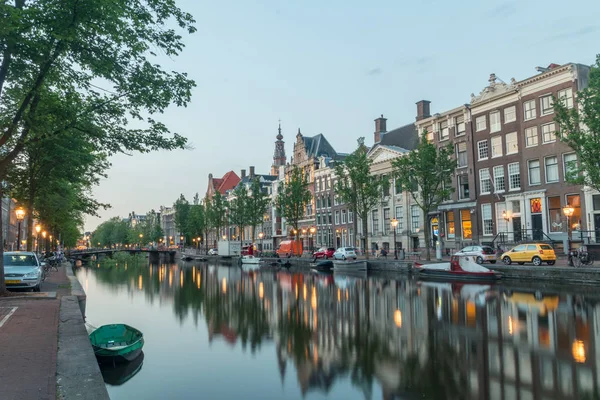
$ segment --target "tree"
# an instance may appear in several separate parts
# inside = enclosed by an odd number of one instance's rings
[[[262,188],[259,178],[254,178],[251,185],[247,208],[249,216],[248,224],[252,229],[252,241],[255,240],[256,227],[264,223],[264,216],[270,201],[269,195]]]
[[[175,225],[181,235],[184,235],[186,238],[189,234],[189,221],[191,206],[182,193],[174,204],[175,216],[174,214]]]
[[[229,201],[229,223],[238,228],[240,244],[241,245],[244,239],[244,227],[248,225],[250,221],[250,216],[248,207],[249,199],[247,188],[244,184],[240,184],[233,192],[233,199]]]
[[[355,214],[354,223],[354,231],[358,233],[357,226],[357,219],[362,219],[362,233],[364,240],[365,255],[369,259],[368,242],[368,214],[381,198],[382,194],[382,180],[376,178],[371,175],[370,170],[372,160],[367,156],[368,150],[364,143],[364,138],[358,138],[358,148],[342,162],[334,165],[336,177],[336,182],[335,187],[336,193],[342,201],[348,204],[351,211]]]
[[[417,148],[406,155],[392,161],[393,171],[398,186],[405,192],[410,192],[414,202],[422,211],[424,218],[424,232],[426,247],[426,259],[431,260],[431,250],[430,246],[431,234],[428,218],[430,212],[435,211],[440,203],[448,199],[454,191],[452,180],[456,167],[453,145],[449,144],[445,146],[439,147],[428,141],[426,130],[422,134]]]
[[[307,178],[301,169],[294,165],[287,178],[287,182],[280,184],[278,193],[276,199],[276,206],[277,210],[285,219],[288,224],[293,228],[295,239],[298,240],[299,228],[299,221],[305,216],[305,207],[312,201],[312,195],[308,187],[308,182]]]
[[[211,199],[207,199],[208,206],[207,210],[209,225],[215,230],[216,240],[220,240],[221,229],[224,227],[226,223],[225,219],[227,211],[228,204],[226,199],[222,196],[220,192],[216,192]]]
[[[554,99],[555,120],[558,125],[557,135],[559,139],[576,151],[578,161],[572,161],[566,167],[566,180],[571,183],[588,186],[596,190],[600,190],[600,55],[598,55],[595,64],[590,70],[588,87],[578,92],[576,106],[572,103],[567,103],[567,99]]]
[[[205,232],[206,226],[206,216],[204,206],[200,204],[196,204],[191,206],[189,216],[188,227],[188,231],[192,238],[197,238],[203,236]]]
[[[178,134],[172,134],[164,124],[153,117],[164,112],[170,105],[187,106],[195,83],[182,73],[164,70],[159,66],[157,52],[170,57],[177,56],[183,49],[182,37],[176,29],[191,33],[195,32],[193,16],[179,9],[173,0],[135,1],[128,0],[96,1],[63,0],[59,1],[37,1],[15,0],[12,4],[6,1],[0,2],[0,180],[4,181],[12,162],[29,144],[53,139],[69,131],[76,131],[110,154],[135,151],[146,152],[162,149],[185,148],[186,139]],[[5,290],[2,255],[3,248],[0,246],[0,292]]]

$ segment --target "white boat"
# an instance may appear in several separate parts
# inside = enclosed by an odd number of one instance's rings
[[[358,260],[348,261],[334,260],[333,263],[334,267],[334,271],[342,272],[340,271],[348,272],[352,272],[356,271],[367,272],[367,264],[366,260]]]
[[[243,255],[241,259],[242,264],[259,264],[261,261],[261,259],[252,255]]]
[[[425,279],[429,278],[434,279],[450,280],[469,281],[494,281],[501,278],[502,274],[496,271],[484,267],[476,263],[475,259],[470,256],[452,256],[450,262],[427,264],[415,263],[413,267],[413,272],[418,274],[419,277]]]

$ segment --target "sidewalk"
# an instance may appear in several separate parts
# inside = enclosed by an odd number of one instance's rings
[[[60,267],[58,272],[51,273],[42,286],[42,292],[56,292],[56,299],[10,299],[10,297],[0,299],[0,388],[1,398],[14,400],[29,399],[56,399],[56,363],[58,347],[58,329],[60,302],[61,296],[70,294],[70,287],[64,267]]]

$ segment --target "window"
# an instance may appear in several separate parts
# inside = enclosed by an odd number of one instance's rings
[[[309,216],[313,215],[312,204],[307,204],[306,207],[306,215]]]
[[[501,128],[500,111],[490,112],[490,132],[495,132],[500,131]]]
[[[446,213],[446,222],[447,226],[446,230],[448,239],[454,239],[455,237],[455,228],[454,213],[453,211],[449,211],[447,212]]]
[[[491,146],[492,158],[497,157],[499,157],[503,155],[502,148],[502,136],[495,136],[491,138]]]
[[[348,212],[348,223],[352,223],[353,221],[353,213],[350,209]]]
[[[495,208],[496,206],[496,222],[497,232],[503,234],[503,236],[507,236],[508,225],[508,221],[504,219],[506,216],[506,203],[496,203]],[[506,240],[506,237],[503,238]]]
[[[520,177],[520,164],[518,163],[512,163],[508,165],[509,183],[509,190],[516,190],[520,189],[520,182],[521,184]]]
[[[562,232],[562,222],[561,203],[559,195],[554,197],[547,197],[548,205],[550,232]]]
[[[557,96],[559,100],[564,106],[568,108],[572,108],[573,106],[573,93],[572,88],[567,88],[569,89],[565,89],[558,92],[558,96]]]
[[[535,100],[531,100],[524,103],[524,119],[527,120],[535,119],[536,117],[536,105]]]
[[[461,136],[465,134],[466,130],[466,128],[463,115],[459,117],[456,117],[455,121],[456,125],[456,132],[455,136]]]
[[[460,200],[465,199],[469,199],[470,195],[469,188],[469,184],[468,175],[459,175],[457,181],[458,179],[458,196]]]
[[[483,204],[482,207],[483,232],[484,236],[489,236],[493,235],[493,226],[492,209],[491,204]]]
[[[553,102],[552,95],[547,95],[540,98],[541,115],[547,115],[553,113]]]
[[[526,128],[525,131],[526,143],[526,147],[538,146],[538,139],[537,126],[533,126],[535,127]]]
[[[485,168],[487,169],[483,169],[479,170],[480,182],[480,194],[489,194],[491,191],[491,181],[489,171],[489,169]]]
[[[440,140],[444,140],[449,138],[449,133],[448,122],[446,121],[444,121],[439,123],[440,136]]]
[[[320,209],[321,207],[321,198],[317,196],[316,199],[316,209]]]
[[[378,210],[373,210],[372,213],[372,228],[373,234],[377,234],[379,229],[379,221]]]
[[[570,177],[574,177],[576,174],[578,169],[577,158],[576,154],[575,153],[572,153],[563,155],[564,171],[565,180]]]
[[[529,185],[537,185],[541,183],[540,172],[540,161],[538,160],[529,160],[528,162],[529,176]]]
[[[385,208],[383,211],[383,215],[384,219],[383,223],[384,225],[384,231],[385,235],[388,235],[389,234],[391,225],[390,210],[389,208]]]
[[[338,225],[339,225],[340,222],[339,217],[339,211],[335,211],[335,224]]]
[[[395,217],[398,222],[396,229],[396,232],[400,234],[403,228],[403,207],[399,206],[395,208]]]
[[[554,142],[556,141],[555,126],[554,122],[549,124],[544,125],[541,127],[543,143],[547,143]]]
[[[419,206],[415,205],[411,205],[411,230],[416,233],[416,230],[420,228],[420,210]]]
[[[478,132],[486,129],[486,116],[484,115],[476,118],[476,131]]]
[[[384,197],[389,197],[390,193],[390,181],[388,176],[384,175],[381,176],[382,184],[382,193]]]
[[[395,179],[395,194],[397,195],[401,195],[402,191],[402,187],[401,186],[400,181],[399,179]]]
[[[328,214],[328,223],[329,225],[333,224],[333,221],[332,214],[330,211]]]
[[[567,205],[568,205],[574,208],[573,214],[570,218],[570,224],[572,230],[579,230],[581,221],[581,210],[580,195],[566,195]]]
[[[464,239],[472,239],[472,231],[471,214],[469,209],[464,209],[462,210],[461,211],[461,216],[462,238]]]
[[[346,224],[347,222],[347,214],[346,210],[342,210],[341,215],[341,222],[342,224]]]
[[[478,148],[479,160],[484,160],[488,158],[488,144],[487,140],[482,141],[478,142]]]
[[[504,166],[496,166],[493,168],[494,180],[494,186],[495,192],[501,192],[505,191],[505,185]]]
[[[557,157],[555,156],[545,157],[545,165],[546,181],[547,183],[558,182],[559,180],[558,167]]]
[[[506,148],[506,153],[507,155],[511,154],[518,153],[518,139],[517,132],[514,132],[510,133],[505,136]]]
[[[456,144],[457,162],[457,167],[460,168],[467,167],[467,146],[466,142],[463,142]]]
[[[504,111],[504,121],[505,125],[507,123],[516,121],[516,107],[514,106],[510,106],[512,107],[505,108]]]

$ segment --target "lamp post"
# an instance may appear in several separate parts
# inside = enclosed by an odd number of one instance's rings
[[[396,260],[398,259],[397,248],[396,234],[396,229],[398,225],[398,220],[395,218],[394,217],[391,221],[391,225],[393,229],[394,247],[394,259]]]
[[[314,236],[316,231],[316,229],[313,225],[309,230],[310,234],[311,234],[310,238],[311,242],[311,252],[314,252],[314,244],[315,240]]]
[[[39,238],[42,226],[38,224],[35,228],[36,232],[36,253],[40,254],[39,253]]]
[[[173,237],[174,236],[169,236],[169,242],[168,246],[172,245]]]
[[[185,249],[184,237],[182,234],[180,237],[180,243],[182,247],[182,249]]]
[[[139,247],[140,251],[141,250],[143,235],[141,232],[139,235],[140,240]]]
[[[17,243],[17,250],[18,252],[21,248],[21,223],[23,220],[25,216],[25,210],[21,207],[20,207],[15,210],[16,217],[18,221]]]
[[[570,217],[572,216],[574,212],[574,208],[568,205],[563,208],[563,212],[564,214],[567,218],[567,247],[568,261],[568,265],[571,266],[573,265],[571,254],[571,236]]]
[[[508,233],[509,231],[508,224],[510,220],[510,217],[506,210],[504,210],[502,214],[504,221],[505,219],[506,225],[506,237],[505,244],[508,240]]]
[[[263,251],[263,243],[264,233],[262,232],[261,231],[258,235],[258,236],[261,241],[260,249],[261,255]]]

